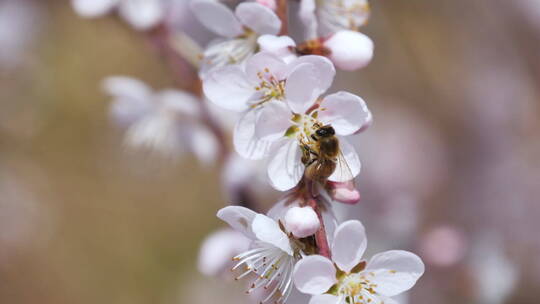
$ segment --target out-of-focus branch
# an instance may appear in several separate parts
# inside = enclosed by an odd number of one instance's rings
[[[282,23],[282,26],[279,35],[288,35],[288,5],[287,0],[277,0],[277,7],[276,12]]]
[[[222,129],[212,116],[207,105],[202,92],[201,83],[195,68],[197,64],[194,55],[198,47],[195,42],[184,35],[176,36],[172,36],[166,24],[162,24],[149,32],[149,38],[153,45],[158,50],[170,69],[173,71],[175,79],[178,84],[195,95],[201,97],[201,101],[199,104],[201,112],[201,120],[210,130],[214,135],[218,141],[220,150],[219,153],[221,165],[230,153],[225,134]],[[180,44],[185,42],[185,45]]]

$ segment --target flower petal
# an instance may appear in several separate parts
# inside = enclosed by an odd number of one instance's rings
[[[277,15],[270,9],[258,3],[252,2],[251,3],[247,2],[248,3],[242,3],[237,6],[235,13],[238,19],[246,26],[255,32],[259,34],[265,34],[276,35],[280,30],[281,26],[281,22]]]
[[[261,112],[256,122],[256,128],[255,126],[256,136],[260,139],[274,141],[284,136],[287,129],[291,124],[290,119],[291,113],[286,104],[282,102],[276,101],[274,102],[270,102],[262,107]]]
[[[259,52],[248,59],[246,63],[246,73],[247,77],[254,85],[258,85],[262,80],[270,81],[270,78],[273,77],[278,81],[284,79],[286,75],[287,66],[283,60],[279,57],[271,53],[267,52]]]
[[[327,91],[331,86],[333,81],[336,74],[335,68],[331,61],[325,57],[321,56],[313,55],[306,55],[299,57],[288,65],[288,69],[291,73],[298,65],[305,63],[309,63],[314,65],[315,67],[316,78],[318,78],[319,85],[321,92],[321,94]]]
[[[192,151],[200,162],[204,165],[209,166],[213,164],[217,160],[219,151],[218,146],[218,142],[214,134],[208,128],[201,126],[194,126],[191,130],[191,138],[190,147]]]
[[[338,161],[336,168],[334,172],[328,179],[329,181],[338,182],[346,182],[351,180],[359,174],[361,170],[361,164],[357,153],[353,146],[344,138],[340,137],[339,139],[340,143],[340,147],[341,155]]]
[[[147,30],[158,24],[162,19],[165,13],[163,3],[158,0],[122,0],[119,5],[119,14],[135,28],[139,30]]]
[[[370,274],[370,281],[378,286],[374,288],[376,292],[389,297],[399,294],[413,287],[418,279],[424,274],[425,267],[421,259],[416,255],[410,252],[401,250],[391,250],[374,255],[368,263],[365,272]]]
[[[254,219],[252,223],[252,230],[257,239],[263,242],[271,244],[281,249],[288,254],[291,255],[293,254],[289,239],[285,233],[281,230],[278,223],[274,220],[266,216],[261,214],[257,214]]]
[[[400,302],[396,301],[396,300],[389,297],[383,296],[379,296],[382,303],[387,304],[400,304]]]
[[[251,228],[254,220],[257,214],[253,211],[247,208],[239,206],[229,206],[219,210],[217,213],[217,217],[229,224],[232,228],[244,234],[249,238],[254,239],[255,236]]]
[[[247,110],[249,106],[248,102],[255,93],[254,87],[248,83],[244,72],[240,66],[236,65],[230,65],[218,68],[211,72],[203,78],[203,90],[207,98],[215,104],[225,109],[240,112]]]
[[[130,124],[141,118],[153,110],[156,106],[153,102],[153,93],[150,87],[149,87],[143,82],[133,78],[121,76],[107,77],[103,82],[103,90],[114,98],[110,111],[113,119],[118,123],[122,125]]]
[[[267,155],[271,147],[272,142],[259,139],[255,134],[255,123],[259,114],[260,109],[252,109],[245,113],[237,122],[234,130],[233,137],[234,147],[238,154],[245,158],[254,160],[261,159]]]
[[[285,139],[273,144],[276,149],[268,166],[268,174],[271,184],[276,190],[285,191],[295,187],[302,178],[304,171],[304,166],[301,161],[301,151],[295,139],[293,140]]]
[[[161,105],[166,109],[176,113],[184,115],[190,117],[198,117],[200,110],[198,103],[201,102],[193,95],[184,91],[169,89],[161,91],[157,94],[156,98]]]
[[[331,124],[335,130],[336,134],[344,136],[353,134],[359,130],[368,127],[372,122],[372,115],[363,99],[356,95],[346,92],[341,91],[327,96],[326,96],[321,104],[318,119],[325,124]]]
[[[259,37],[257,41],[259,45],[262,52],[268,52],[273,54],[282,58],[285,63],[289,63],[293,61],[297,58],[296,54],[293,51],[296,46],[294,40],[288,36],[263,35]]]
[[[373,41],[367,36],[361,33],[354,31],[339,31],[331,36],[329,39],[324,42],[324,46],[329,52],[329,58],[339,69],[351,71],[367,66],[373,57],[374,45]]]
[[[241,23],[236,18],[232,11],[226,6],[218,1],[210,0],[195,0],[190,3],[192,11],[200,22],[211,31],[221,36],[231,38],[236,37],[244,33]]]
[[[356,220],[350,220],[339,225],[335,233],[332,245],[332,258],[338,267],[345,272],[349,272],[353,268],[360,262],[367,246],[367,240],[364,227],[360,221]]]
[[[84,17],[97,17],[102,16],[106,14],[111,11],[116,4],[118,4],[118,0],[71,0],[72,4],[75,11],[80,15]]]
[[[322,295],[318,295],[312,296],[312,297],[309,302],[309,304],[345,304],[347,303],[340,298],[340,297],[330,294],[320,294]]]
[[[306,62],[298,63],[295,61],[292,63],[294,66],[287,78],[285,89],[285,95],[288,102],[289,106],[293,112],[301,114],[305,113],[314,103],[320,95],[324,93],[328,88],[329,84],[327,75],[323,75],[322,71],[327,71],[326,66],[321,66],[322,61],[317,60],[317,63]]]
[[[293,277],[296,288],[303,293],[314,295],[319,295],[326,292],[337,282],[336,275],[336,270],[332,262],[326,257],[318,255],[313,255],[302,258],[295,266],[293,276]]]

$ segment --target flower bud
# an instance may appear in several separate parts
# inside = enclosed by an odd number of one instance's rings
[[[360,192],[356,189],[352,183],[348,182],[328,182],[328,188],[329,192],[332,199],[339,202],[352,205],[357,204],[360,200]]]
[[[355,70],[366,66],[372,60],[374,46],[372,40],[367,36],[361,33],[353,31],[344,30],[335,33],[323,43],[325,48],[330,51],[329,58],[337,67],[343,70]]]
[[[284,219],[284,224],[287,231],[292,233],[295,237],[299,238],[303,238],[314,234],[318,230],[320,223],[317,215],[311,207],[292,207],[286,212]]]

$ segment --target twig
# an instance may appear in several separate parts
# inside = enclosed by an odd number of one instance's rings
[[[282,26],[279,35],[288,35],[288,5],[287,0],[277,0],[277,7],[276,12],[282,23]]]
[[[313,208],[318,217],[320,224],[319,228],[315,234],[316,243],[318,248],[318,254],[326,257],[330,259],[331,257],[331,252],[329,247],[323,218],[322,213],[316,200],[313,196],[308,199],[307,205]]]

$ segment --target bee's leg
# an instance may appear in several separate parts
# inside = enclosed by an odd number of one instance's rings
[[[302,152],[303,154],[301,160],[303,164],[307,166],[310,161],[311,161],[311,157],[310,152],[311,150],[308,145],[304,144],[303,144],[302,148]]]
[[[313,134],[312,133],[310,137],[315,141],[318,141],[317,137]]]

